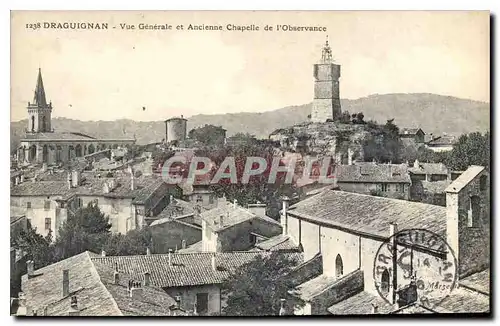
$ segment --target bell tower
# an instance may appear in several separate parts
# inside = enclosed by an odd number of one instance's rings
[[[322,50],[322,56],[319,63],[314,64],[314,76],[315,80],[314,87],[314,98],[312,107],[311,118],[311,122],[326,122],[328,118],[334,120],[338,119],[341,114],[341,108],[339,92],[340,65],[335,64],[332,55],[332,51],[329,45],[328,36],[327,37],[326,42]]]
[[[51,121],[52,103],[47,104],[45,92],[41,73],[41,69],[39,67],[37,82],[34,94],[34,98],[32,103],[28,102],[27,111],[28,109],[28,125],[27,132],[34,133],[48,132],[52,132]]]

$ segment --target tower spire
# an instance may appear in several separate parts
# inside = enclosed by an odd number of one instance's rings
[[[326,42],[323,48],[322,53],[321,63],[332,63],[333,61],[331,47],[330,49],[328,38],[328,34],[326,37]]]
[[[41,73],[41,68],[39,68],[38,76],[37,81],[36,88],[34,93],[34,97],[33,104],[35,106],[44,108],[47,107],[46,97]]]

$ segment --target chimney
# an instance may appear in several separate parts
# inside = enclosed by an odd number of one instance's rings
[[[211,258],[211,264],[213,271],[216,271],[217,270],[216,261],[216,254],[214,253],[212,253]]]
[[[47,163],[43,163],[42,166],[42,172],[46,172],[47,170]]]
[[[285,315],[286,311],[284,306],[285,304],[285,299],[280,299],[280,306],[279,315],[281,316]]]
[[[147,247],[146,251],[146,255],[149,255],[147,256],[151,255],[151,251],[149,247]]]
[[[233,208],[236,209],[237,207],[237,201],[238,200],[234,199],[233,204]]]
[[[34,262],[33,260],[29,260],[28,262],[27,260],[27,271],[28,277],[32,277],[34,274]]]
[[[219,223],[222,227],[224,220],[223,215],[220,215],[219,219]]]
[[[20,183],[23,183],[24,181],[24,174],[21,174],[20,177]]]
[[[143,289],[140,282],[133,282],[130,291],[130,297],[135,300],[140,300],[142,299]]]
[[[20,183],[20,178],[21,177],[17,176],[15,178],[14,184],[17,185]]]
[[[289,208],[290,199],[289,198],[285,196],[283,199],[281,216],[280,217],[280,223],[282,227],[282,233],[283,235],[287,235],[287,231],[288,221],[287,213]]]
[[[68,296],[70,291],[69,288],[69,270],[65,269],[67,270],[63,270],[63,274],[62,289],[62,297],[64,298]]]
[[[106,257],[106,251],[102,250],[101,252],[101,256],[104,257]]]
[[[186,249],[186,240],[182,240],[181,243],[181,245],[182,249]]]
[[[68,313],[69,316],[79,316],[79,312],[78,307],[77,298],[76,296],[72,296],[71,299],[71,305],[69,310]]]
[[[150,274],[151,273],[148,272],[144,273],[144,284],[145,286],[149,286],[150,284]]]
[[[169,249],[168,256],[168,265],[171,266],[172,266],[172,249]]]
[[[80,175],[79,171],[73,170],[71,173],[72,183],[72,187],[78,187],[80,184]]]
[[[72,179],[71,174],[72,173],[68,172],[67,177],[67,183],[68,189],[71,189],[72,187]]]
[[[110,193],[110,188],[108,183],[106,181],[103,185],[103,193],[108,194],[106,193]]]
[[[415,168],[419,168],[419,163],[418,159],[415,159],[413,167]]]
[[[371,302],[372,308],[372,314],[377,314],[378,312],[378,306],[376,304],[372,303]]]
[[[43,309],[43,316],[48,316],[48,306],[44,306]]]

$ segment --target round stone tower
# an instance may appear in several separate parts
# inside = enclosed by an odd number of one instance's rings
[[[171,142],[177,143],[186,139],[187,129],[187,119],[184,119],[182,115],[180,118],[178,117],[171,118],[165,121],[166,127],[166,143],[173,143]]]

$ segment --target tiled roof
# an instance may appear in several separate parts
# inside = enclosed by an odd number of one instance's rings
[[[380,183],[384,182],[391,183],[412,183],[408,172],[408,168],[406,164],[402,164],[398,165],[394,164],[367,164],[365,165],[338,165],[336,168],[336,172],[337,182],[359,182]]]
[[[32,309],[42,309],[47,306],[47,316],[60,316],[67,315],[72,295],[78,296],[78,307],[81,316],[119,316],[123,315],[142,316],[163,316],[168,315],[168,307],[176,303],[169,295],[160,289],[152,286],[143,286],[143,294],[141,299],[133,299],[129,297],[127,287],[130,277],[126,275],[119,268],[120,282],[116,286],[113,282],[114,269],[94,262],[92,258],[98,256],[89,252],[85,252],[45,267],[35,271],[35,277],[28,279],[27,274],[22,277],[23,289],[28,307]],[[65,268],[69,270],[69,277],[70,295],[62,298],[62,272]],[[134,280],[141,282],[143,278]]]
[[[416,133],[420,130],[422,129],[418,128],[402,128],[399,134],[402,135],[416,135]]]
[[[490,270],[489,268],[477,273],[476,273],[464,278],[464,279],[460,280],[460,284],[462,284],[470,288],[475,289],[484,293],[490,293]]]
[[[363,291],[335,304],[328,308],[328,310],[331,314],[338,315],[353,315],[372,314],[372,304],[378,307],[378,313],[385,314],[389,313],[394,310],[393,306],[389,304],[383,299],[378,295],[369,292]]]
[[[447,175],[448,173],[448,168],[442,163],[423,163],[416,161],[413,166],[408,169],[411,173],[416,174],[422,174],[443,175]]]
[[[303,300],[307,301],[311,299],[321,292],[329,288],[333,284],[334,284],[337,278],[323,274],[322,274],[298,286],[295,290],[297,295]]]
[[[11,226],[22,219],[26,217],[24,215],[16,216],[12,216],[11,214],[10,218],[10,222]]]
[[[232,203],[226,202],[222,202],[216,207],[200,214],[201,219],[205,221],[210,228],[215,231],[219,231],[240,223],[256,218],[257,219],[261,219],[273,224],[279,224],[278,222],[266,216],[258,216],[254,214],[248,210]],[[222,217],[222,223],[220,222]]]
[[[427,143],[427,145],[431,146],[450,145],[450,146],[455,144],[457,141],[455,137],[451,136],[439,136],[441,137],[437,137]]]
[[[290,207],[289,213],[312,221],[326,224],[334,227],[347,229],[352,231],[385,238],[389,236],[389,226],[391,222],[398,223],[398,230],[417,228],[426,229],[441,235],[445,235],[446,227],[446,208],[439,206],[401,200],[333,190],[329,190],[304,200]]]
[[[449,180],[432,181],[428,181],[422,180],[421,183],[425,192],[436,194],[440,194],[445,193],[446,188],[453,182]]]
[[[462,287],[458,287],[460,288],[455,289],[443,300],[439,304],[437,308],[444,310],[447,312],[460,313],[474,313],[489,312],[490,308],[490,296]],[[433,309],[435,310],[439,312],[439,309]]]
[[[298,250],[298,247],[290,237],[286,235],[278,235],[263,241],[255,245],[255,247],[259,249],[268,251],[281,250]]]
[[[170,287],[189,286],[212,284],[219,284],[225,281],[230,274],[230,271],[240,267],[249,262],[259,255],[266,256],[271,253],[265,252],[245,252],[235,252],[217,253],[215,257],[217,270],[213,270],[211,262],[212,260],[212,253],[171,253],[171,265],[169,265],[168,254],[153,254],[149,255],[93,257],[92,259],[95,263],[104,264],[111,267],[117,264],[119,269],[132,276],[140,276],[147,272],[151,272],[151,283],[156,286],[164,288]],[[302,255],[299,253],[283,253],[301,259]]]
[[[77,195],[100,196],[114,198],[134,198],[135,201],[140,202],[152,194],[163,182],[162,178],[157,178],[154,176],[135,178],[135,190],[131,191],[131,181],[129,177],[121,178],[114,178],[117,186],[110,193],[105,193],[103,187],[105,183],[110,181],[110,178],[85,178],[80,186],[73,188],[68,188],[67,181],[40,181],[34,182],[28,181],[11,187],[11,196],[64,196]]]
[[[172,218],[183,217],[191,214],[195,214],[195,205],[189,202],[174,198],[163,210],[157,217],[160,219],[165,218]]]
[[[473,166],[475,165],[471,166],[456,179],[446,188],[445,192],[457,193],[459,192],[476,177],[482,172],[483,172],[485,168],[481,166]]]
[[[392,314],[431,314],[436,312],[419,304],[415,303],[407,306],[405,306],[397,310],[392,312]]]

